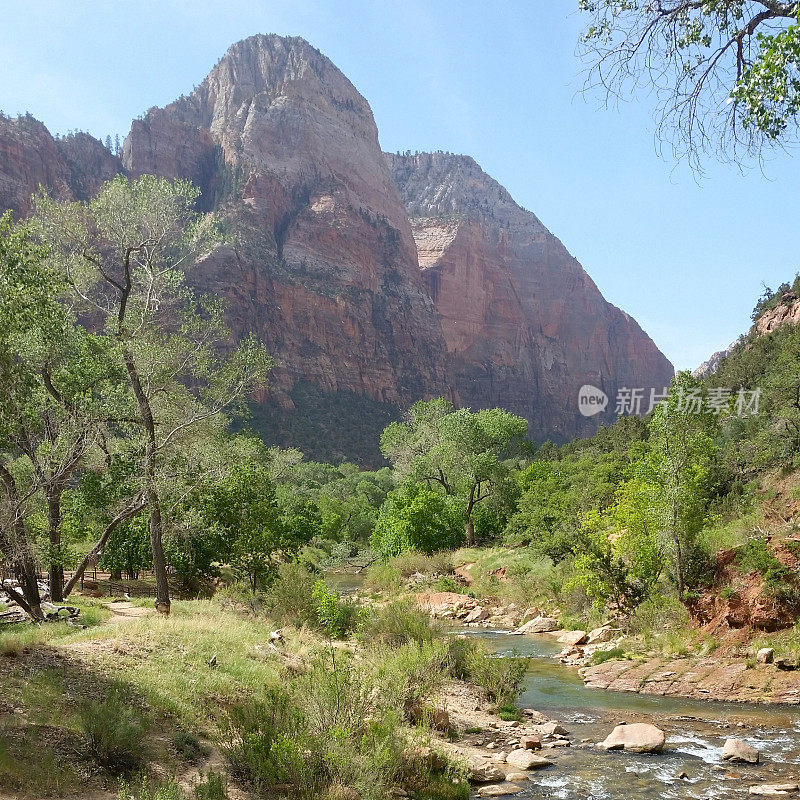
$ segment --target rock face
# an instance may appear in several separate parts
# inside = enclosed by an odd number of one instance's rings
[[[86,133],[81,132],[55,140],[43,124],[28,115],[14,119],[0,116],[0,212],[10,209],[17,218],[27,215],[31,207],[31,196],[41,185],[53,196],[61,200],[74,199],[85,200],[92,196],[103,182],[112,178],[122,170],[121,162],[98,140]]]
[[[58,199],[67,199],[71,197],[69,186],[70,174],[61,157],[55,141],[42,123],[29,116],[13,119],[0,116],[0,212],[11,210],[16,218],[26,215],[31,207],[31,196],[42,184]]]
[[[280,361],[271,377],[272,395],[264,400],[291,408],[290,390],[300,381],[307,381],[329,393],[346,392],[401,407],[427,396],[449,394],[443,339],[438,315],[420,277],[411,227],[379,147],[377,130],[367,101],[329,60],[302,39],[259,35],[235,44],[193,93],[134,122],[123,148],[123,163],[131,176],[147,173],[190,179],[203,189],[207,204],[229,217],[237,248],[222,249],[205,263],[200,287],[228,297],[234,333],[255,332]]]
[[[649,752],[654,753],[661,752],[665,743],[665,733],[655,726],[647,723],[634,723],[627,725],[618,725],[604,741],[597,745],[599,749],[610,750],[622,750],[641,753]]]
[[[189,179],[201,188],[200,209],[221,215],[230,238],[193,272],[197,288],[227,299],[229,324],[235,337],[252,332],[269,347],[277,361],[268,392],[254,400],[253,424],[272,441],[300,446],[319,459],[355,458],[366,464],[380,462],[376,444],[380,430],[415,400],[441,395],[474,409],[498,405],[527,417],[534,438],[561,440],[593,432],[604,417],[585,418],[577,412],[577,391],[588,382],[612,396],[618,387],[663,387],[673,373],[670,364],[631,318],[608,303],[565,247],[469,158],[433,154],[410,157],[383,155],[369,104],[331,62],[302,39],[259,35],[234,44],[195,91],[134,121],[119,159],[86,133],[55,141],[37,120],[0,118],[0,208],[28,213],[31,193],[41,183],[57,198],[86,199],[118,172]]]
[[[386,156],[410,216],[424,280],[441,316],[444,335],[462,402],[472,407],[503,406],[529,419],[534,437],[565,439],[594,430],[598,420],[578,414],[578,391],[583,384],[595,385],[612,398],[607,414],[613,412],[615,391],[622,387],[665,387],[674,373],[672,366],[632,318],[607,302],[581,266],[533,214],[518,206],[504,188],[482,171],[472,158],[439,153]]]

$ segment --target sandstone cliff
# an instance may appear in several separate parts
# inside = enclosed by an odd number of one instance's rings
[[[586,419],[577,412],[577,394],[583,383],[599,387],[612,398],[620,387],[665,387],[673,374],[673,367],[633,319],[605,300],[591,279],[556,237],[531,213],[517,205],[506,190],[489,176],[469,157],[440,153],[386,156],[411,218],[423,276],[438,310],[462,402],[477,407],[501,405],[528,417],[535,437],[562,440],[594,430],[598,418]]]
[[[104,181],[111,179],[122,169],[120,161],[98,140],[86,133],[81,132],[55,140],[41,122],[28,115],[16,118],[0,117],[0,211],[11,209],[17,219],[30,211],[32,195],[42,186],[53,196],[62,199],[88,199]]]
[[[301,446],[319,458],[358,457],[364,464],[378,461],[377,440],[382,427],[416,399],[441,395],[475,408],[500,405],[528,417],[534,437],[562,440],[594,431],[601,418],[583,418],[576,409],[579,386],[590,382],[612,395],[617,387],[664,386],[672,367],[632,319],[604,300],[592,281],[556,238],[469,158],[440,155],[383,156],[369,104],[331,62],[302,39],[258,35],[233,45],[193,93],[134,121],[119,159],[85,133],[57,141],[33,118],[0,119],[0,207],[28,213],[31,193],[41,184],[57,197],[84,199],[120,170],[132,176],[148,173],[191,180],[201,188],[200,208],[221,215],[230,239],[201,263],[193,276],[198,287],[228,299],[230,325],[235,335],[253,332],[266,343],[278,362],[269,392],[254,402],[254,422],[270,440]]]
[[[433,304],[422,284],[409,221],[379,147],[378,134],[368,103],[330,61],[301,39],[258,35],[233,46],[193,94],[135,121],[123,148],[123,163],[132,176],[148,172],[194,180],[232,224],[234,248],[222,248],[203,266],[202,287],[229,296],[232,324],[237,332],[254,330],[269,346],[279,363],[269,401],[291,408],[291,389],[302,379],[329,393],[344,391],[400,407],[422,397],[450,392],[441,326]]]

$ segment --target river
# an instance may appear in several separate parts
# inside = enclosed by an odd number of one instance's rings
[[[573,746],[543,751],[557,765],[532,774],[528,787],[513,797],[543,800],[698,800],[747,797],[751,784],[797,782],[800,778],[800,708],[705,701],[616,692],[586,688],[576,670],[563,665],[555,658],[562,647],[547,636],[510,636],[507,631],[455,626],[453,631],[484,640],[497,657],[517,655],[530,657],[529,667],[519,701],[520,706],[535,709],[558,721],[568,729]],[[598,751],[593,744],[604,739],[617,723],[650,721],[668,734],[665,750],[659,755]],[[761,762],[757,765],[729,764],[721,760],[722,747],[727,737],[739,738],[761,751]],[[362,586],[362,575],[329,575],[330,584],[343,594],[349,594]]]
[[[557,762],[557,766],[535,774],[530,787],[516,797],[525,798],[557,798],[567,800],[627,800],[724,798],[745,797],[751,784],[797,781],[800,776],[800,709],[786,706],[764,706],[668,698],[585,688],[576,670],[563,666],[555,657],[561,647],[545,636],[510,636],[504,631],[457,627],[457,632],[484,639],[498,656],[523,655],[532,657],[519,705],[536,709],[559,721],[569,732],[574,746],[543,753]],[[619,721],[649,721],[668,733],[664,753],[654,755],[599,751],[580,740],[601,741]],[[721,761],[722,746],[729,735],[743,740],[760,750],[762,763],[755,765],[732,765]],[[688,778],[676,777],[685,772]]]

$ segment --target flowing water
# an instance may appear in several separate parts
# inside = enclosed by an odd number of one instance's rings
[[[800,782],[800,707],[741,704],[659,697],[586,688],[576,670],[563,665],[555,658],[562,647],[546,636],[513,636],[502,630],[455,627],[454,632],[483,639],[499,658],[518,654],[531,658],[519,704],[541,712],[568,728],[573,746],[543,751],[556,765],[530,775],[532,779],[517,797],[544,800],[703,800],[747,797],[751,784]],[[592,746],[621,722],[652,722],[667,733],[666,748],[661,754],[637,754],[599,751]],[[761,751],[761,762],[757,765],[734,765],[721,761],[722,746],[727,737],[738,737]],[[342,594],[349,594],[361,587],[364,577],[358,574],[328,575],[329,582]]]
[[[557,798],[567,800],[637,800],[746,797],[751,784],[793,782],[800,779],[800,709],[783,706],[765,706],[689,700],[587,689],[575,670],[562,665],[554,658],[561,647],[545,636],[511,636],[503,631],[468,628],[456,631],[481,638],[501,657],[516,654],[532,657],[519,705],[533,708],[560,722],[569,732],[574,746],[544,751],[558,765],[533,775],[530,785],[517,798]],[[597,751],[592,744],[602,740],[618,722],[649,721],[668,733],[664,753],[652,755]],[[729,735],[743,740],[760,750],[762,763],[755,765],[733,765],[721,761],[722,746]],[[591,744],[580,744],[582,739],[589,739]],[[685,772],[688,778],[676,777]]]

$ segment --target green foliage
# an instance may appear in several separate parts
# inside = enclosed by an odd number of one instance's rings
[[[463,515],[467,543],[471,544],[474,537],[474,515],[479,504],[488,501],[500,507],[514,499],[515,489],[511,476],[513,471],[510,459],[524,449],[523,440],[527,430],[527,421],[498,408],[472,412],[468,409],[454,410],[453,405],[442,398],[420,402],[411,407],[404,422],[393,423],[386,428],[381,437],[381,450],[392,462],[401,478],[434,486],[456,500]]]
[[[176,780],[171,778],[165,782],[155,784],[148,779],[146,775],[142,775],[138,781],[132,783],[121,781],[117,800],[185,800]]]
[[[428,614],[408,602],[393,602],[366,615],[359,626],[358,632],[360,640],[371,646],[382,644],[392,648],[400,647],[406,644],[432,644],[441,633],[437,625],[433,622]]]
[[[357,609],[351,602],[341,600],[339,595],[328,587],[324,580],[318,580],[313,584],[311,592],[316,606],[316,612],[318,623],[329,637],[339,639],[343,638],[354,629],[357,621]]]
[[[385,557],[398,555],[407,551],[419,551],[428,555],[438,550],[452,549],[462,541],[463,529],[460,514],[448,497],[421,484],[407,482],[389,494],[379,513],[377,522],[370,541],[374,551]]]

